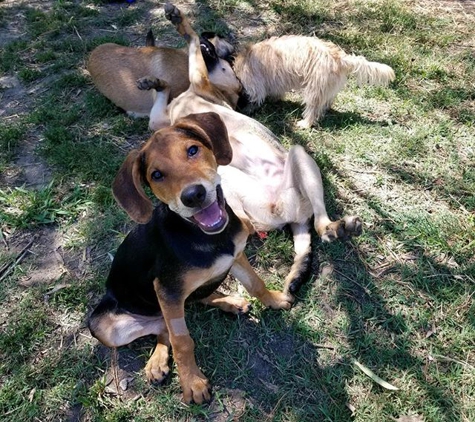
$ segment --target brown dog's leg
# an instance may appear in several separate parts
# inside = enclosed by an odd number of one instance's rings
[[[251,308],[251,304],[243,298],[230,296],[224,294],[220,292],[215,292],[206,298],[201,300],[200,302],[206,305],[216,307],[226,312],[232,313],[237,315],[242,314],[249,312]]]
[[[244,253],[242,252],[235,261],[230,271],[232,275],[238,279],[244,286],[251,296],[258,298],[264,305],[273,309],[290,309],[293,299],[290,295],[282,292],[268,290],[265,285],[262,279],[257,275],[248,261]]]
[[[200,370],[196,363],[194,353],[194,343],[188,331],[184,316],[184,299],[179,299],[168,297],[166,293],[160,287],[157,278],[154,282],[154,286],[160,305],[164,319],[168,329],[170,342],[172,347],[174,359],[176,363],[182,389],[184,402],[189,403],[194,402],[198,404],[209,401],[211,397],[210,390],[210,385],[207,379]]]

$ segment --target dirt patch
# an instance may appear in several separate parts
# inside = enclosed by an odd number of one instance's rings
[[[67,274],[74,278],[84,277],[88,270],[88,263],[87,254],[82,254],[65,248],[62,233],[55,227],[47,226],[35,230],[25,231],[17,231],[11,234],[4,233],[4,241],[2,248],[8,253],[11,258],[7,264],[10,268],[5,267],[5,271],[14,271],[16,264],[21,264],[25,271],[23,276],[20,276],[18,283],[24,287],[52,284],[58,281],[62,276]]]

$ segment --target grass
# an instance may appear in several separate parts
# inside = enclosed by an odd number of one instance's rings
[[[127,152],[148,138],[147,121],[130,119],[95,90],[84,68],[88,54],[96,46],[109,41],[125,45],[143,45],[149,26],[166,44],[182,45],[155,2],[113,3],[98,1],[52,1],[39,8],[36,2],[0,2],[0,77],[17,78],[15,88],[0,87],[0,277],[0,412],[6,421],[53,420],[120,421],[125,420],[202,421],[402,421],[404,416],[426,421],[475,421],[475,304],[475,167],[473,11],[460,3],[395,0],[354,1],[298,0],[260,2],[211,0],[187,4],[196,26],[241,40],[255,40],[279,33],[312,34],[336,42],[347,51],[393,66],[397,78],[388,88],[358,87],[350,81],[324,119],[313,130],[297,130],[295,124],[303,111],[295,96],[265,105],[255,117],[279,135],[285,145],[302,144],[322,168],[327,206],[332,217],[358,213],[365,221],[364,235],[348,243],[322,244],[314,237],[313,274],[290,312],[269,311],[255,303],[252,318],[229,318],[217,310],[194,305],[187,309],[186,319],[196,344],[196,359],[214,386],[214,401],[208,406],[184,406],[180,401],[180,386],[175,372],[164,387],[148,386],[142,372],[154,339],[144,338],[119,350],[119,378],[129,377],[129,387],[119,395],[111,393],[111,352],[91,338],[84,322],[103,292],[110,259],[132,224],[113,199],[109,187]],[[274,232],[263,241],[252,237],[247,252],[258,273],[274,288],[280,287],[292,261],[292,243],[287,232]],[[358,369],[355,359],[400,390],[388,391]],[[39,163],[47,176],[41,184],[29,169]],[[33,241],[23,256],[20,251]],[[62,260],[50,262],[58,254]]]

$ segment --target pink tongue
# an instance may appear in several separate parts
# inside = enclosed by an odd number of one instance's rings
[[[217,201],[201,211],[197,213],[193,216],[196,221],[200,224],[207,227],[211,227],[217,224],[221,220],[222,216],[222,212],[219,206]]]

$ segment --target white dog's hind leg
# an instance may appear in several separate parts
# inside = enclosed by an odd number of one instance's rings
[[[313,159],[309,156],[301,146],[296,145],[291,148],[288,155],[284,171],[284,189],[289,189],[293,188],[297,189],[304,198],[309,201],[312,207],[314,218],[314,225],[315,229],[323,241],[332,241],[338,238],[344,239],[361,234],[362,226],[361,220],[357,217],[352,217],[348,216],[340,220],[333,222],[329,219],[324,202],[324,192],[320,169]],[[286,207],[292,206],[292,204],[287,203]]]
[[[313,159],[307,154],[302,146],[294,145],[289,150],[284,169],[284,174],[283,189],[297,189],[306,201],[310,202],[315,220],[315,228],[320,236],[325,228],[331,221],[328,217],[324,201],[324,193],[323,184],[319,167]],[[286,207],[295,206],[295,204],[286,204]],[[310,212],[308,218],[312,217]]]
[[[290,271],[285,280],[283,292],[294,295],[298,291],[302,284],[306,282],[310,275],[312,258],[311,253],[311,238],[308,221],[304,224],[292,223],[291,228],[293,234],[295,257]]]

